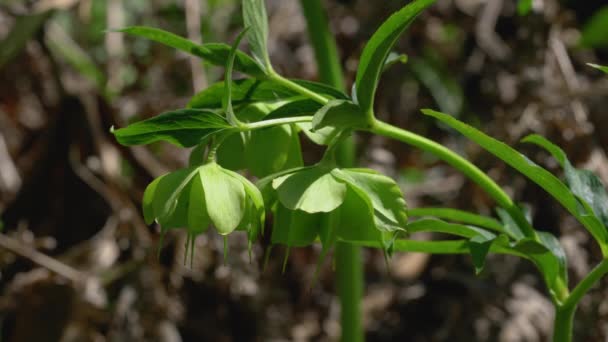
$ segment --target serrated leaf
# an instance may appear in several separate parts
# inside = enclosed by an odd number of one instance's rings
[[[566,153],[559,147],[540,135],[534,134],[523,138],[521,142],[533,143],[547,150],[558,162],[564,170],[567,184],[573,194],[585,202],[592,209],[589,213],[584,206],[579,208],[580,215],[590,214],[595,215],[602,223],[605,227],[608,226],[608,193],[599,177],[589,170],[578,169],[573,166],[567,157]]]
[[[218,165],[213,163],[201,167],[199,174],[202,182],[205,194],[205,199],[208,204],[213,204],[207,206],[209,216],[218,231],[222,235],[229,234],[237,228],[245,213],[245,191],[242,183],[221,169]]]
[[[223,67],[225,64],[231,49],[229,45],[221,43],[208,43],[200,45],[192,42],[184,38],[163,30],[155,28],[139,26],[133,26],[118,30],[118,32],[122,32],[152,40],[199,57],[212,64]],[[264,78],[266,75],[261,65],[249,56],[241,51],[237,51],[234,66],[235,70],[252,76],[256,78]]]
[[[268,27],[267,15],[264,0],[243,0],[242,4],[244,25],[249,29],[247,36],[254,57],[260,64],[264,65],[267,71],[273,70],[272,69],[267,49]]]
[[[416,0],[395,13],[386,20],[374,34],[367,43],[361,56],[356,77],[356,98],[364,113],[373,111],[374,96],[385,61],[391,50],[399,37],[417,16],[422,11],[435,2],[435,0]]]
[[[146,144],[162,140],[167,141],[181,147],[191,147],[200,143],[202,139],[209,135],[231,127],[224,118],[213,112],[205,110],[193,109],[180,109],[178,110],[166,112],[152,118],[134,123],[124,128],[112,131],[118,142],[126,146]]]
[[[285,207],[292,210],[301,210],[309,213],[326,212],[331,212],[341,205],[344,200],[346,193],[346,186],[334,178],[330,171],[317,167],[315,167],[274,179],[272,183],[273,188],[277,191],[278,198]]]
[[[512,148],[505,144],[462,122],[446,114],[427,109],[422,113],[434,117],[442,122],[455,129],[520,172],[540,186],[552,196],[574,216],[581,222],[599,243],[603,250],[605,249],[608,233],[596,218],[586,215],[581,215],[579,209],[579,202],[566,186],[559,179]]]
[[[381,219],[375,222],[381,226],[378,228],[388,228],[393,231],[395,227],[404,227],[407,222],[406,204],[401,191],[399,187],[394,180],[375,171],[367,169],[344,169],[331,171],[335,176],[350,185],[358,188],[369,197],[373,206],[376,216]],[[394,227],[387,227],[387,223],[391,223]]]
[[[499,232],[504,232],[504,228],[501,223],[493,218],[480,215],[456,209],[448,208],[439,208],[434,207],[430,208],[414,208],[406,210],[409,217],[421,217],[430,216],[445,220],[449,220],[493,230]]]
[[[604,6],[594,12],[594,14],[585,23],[581,31],[580,44],[583,46],[593,48],[604,47],[608,45],[608,37],[605,32],[608,32],[608,6]]]
[[[340,100],[331,100],[315,113],[312,122],[312,128],[315,130],[321,129],[325,127],[334,127],[339,129],[362,128],[367,125],[367,121],[365,115],[361,112],[359,107],[350,101]]]
[[[604,66],[596,64],[591,63],[587,63],[587,65],[597,69],[607,74],[608,74],[608,66]]]

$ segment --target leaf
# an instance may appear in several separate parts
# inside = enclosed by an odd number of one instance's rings
[[[248,40],[254,57],[260,64],[264,65],[267,71],[271,71],[272,69],[267,49],[268,29],[267,15],[264,0],[243,0],[242,5],[244,25],[249,29],[248,35]]]
[[[409,65],[416,78],[426,87],[441,110],[445,112],[454,113],[457,117],[464,108],[464,96],[463,91],[460,85],[441,64],[439,58],[433,58],[429,55],[424,58],[415,58],[410,61]]]
[[[342,170],[333,170],[332,173],[338,178],[352,186],[356,187],[370,198],[372,204],[375,212],[375,216],[379,217],[381,220],[375,222],[382,228],[388,229],[386,222],[393,226],[398,227],[404,227],[407,222],[406,204],[401,191],[399,187],[392,178],[383,175],[375,171],[367,169],[344,169]]]
[[[291,247],[302,247],[311,245],[317,239],[319,232],[319,227],[322,214],[312,214],[297,210],[289,210],[280,203],[276,206],[275,213],[274,223],[271,240],[273,244],[282,244]]]
[[[166,112],[152,118],[134,123],[124,128],[112,131],[119,143],[127,146],[136,145],[147,144],[161,140],[167,141],[181,147],[191,147],[201,142],[204,137],[217,132],[231,127],[224,118],[211,111],[194,109],[180,109],[178,110]]]
[[[130,26],[117,31],[152,40],[199,57],[214,65],[220,66],[224,66],[229,55],[231,48],[229,45],[221,43],[208,43],[200,45],[169,32],[155,28],[139,26]],[[234,66],[234,70],[247,74],[256,78],[264,78],[266,74],[261,65],[249,56],[241,51],[237,51]]]
[[[449,220],[493,230],[499,232],[504,232],[504,228],[501,223],[494,219],[493,218],[479,215],[456,209],[448,208],[413,208],[407,210],[407,215],[410,217],[415,217],[432,216],[440,219]]]
[[[596,216],[602,223],[605,227],[608,226],[608,192],[599,177],[589,170],[578,169],[573,166],[567,157],[565,152],[561,148],[539,135],[533,134],[522,139],[522,142],[533,143],[545,149],[557,160],[564,170],[567,184],[573,194],[583,201],[591,208],[591,212],[587,212],[585,206],[578,208],[581,215],[591,214]]]
[[[247,166],[254,176],[261,177],[283,170],[286,163],[291,149],[292,137],[292,130],[289,125],[272,127],[258,130],[252,132],[250,140],[245,148],[245,158]]]
[[[487,256],[490,251],[490,247],[494,242],[496,238],[487,236],[477,235],[469,239],[469,248],[473,263],[475,268],[476,274],[480,274],[485,266],[485,261]]]
[[[587,63],[587,65],[597,69],[607,74],[608,74],[608,66],[604,66],[596,64],[591,63]]]
[[[315,130],[330,126],[340,129],[353,128],[364,128],[367,124],[367,120],[363,112],[361,112],[359,107],[350,101],[340,100],[331,100],[315,113],[312,122],[312,128]]]
[[[221,144],[218,148],[216,156],[217,158],[217,163],[224,168],[232,170],[240,170],[248,168],[245,158],[246,133],[238,133],[238,132],[228,136]]]
[[[301,99],[300,94],[295,92],[272,80],[259,80],[251,78],[232,80],[232,102],[234,106],[257,102],[265,102]],[[225,91],[225,86],[224,82],[217,82],[193,96],[188,104],[188,108],[212,109],[222,108],[222,101]],[[309,90],[334,98],[344,98],[345,95],[331,87],[308,81],[298,80],[291,80]]]
[[[513,218],[505,209],[498,207],[496,211],[502,223],[502,225],[506,234],[516,241],[518,241],[525,238],[526,236],[515,220]]]
[[[52,13],[52,11],[48,11],[38,14],[21,16],[17,18],[10,31],[0,43],[0,68],[10,61],[22,51],[26,44],[39,30]]]
[[[337,238],[344,241],[382,241],[381,231],[377,229],[374,220],[374,209],[371,202],[368,197],[357,192],[349,187],[343,203],[339,208],[339,224],[337,228]]]
[[[203,185],[208,212],[209,216],[220,234],[225,235],[230,233],[236,229],[241,221],[245,213],[245,191],[242,183],[223,170],[216,164],[213,163],[201,167],[199,175]]]
[[[462,122],[446,114],[427,109],[422,112],[437,119],[458,131],[523,174],[541,187],[552,196],[574,216],[582,223],[604,249],[608,238],[608,233],[596,218],[580,214],[579,206],[579,202],[566,186],[559,179],[512,148],[505,144]]]
[[[523,16],[528,15],[532,9],[533,1],[534,0],[518,0],[517,7],[517,9],[518,15]]]
[[[407,231],[411,233],[418,232],[434,232],[454,235],[470,239],[479,235],[488,239],[496,237],[496,235],[492,233],[476,227],[446,222],[438,219],[421,219],[407,224]]]
[[[416,0],[392,15],[385,21],[369,40],[365,47],[360,59],[356,77],[356,97],[361,108],[364,113],[372,112],[375,92],[378,84],[380,75],[390,51],[393,47],[399,37],[415,18],[420,13],[429,6],[435,2],[435,0]]]
[[[341,205],[346,195],[346,185],[336,180],[332,175],[330,171],[318,167],[314,167],[280,177],[273,180],[272,185],[277,192],[278,198],[283,205],[289,209],[294,210],[301,210],[309,213],[326,212],[331,212]]]
[[[386,59],[384,64],[383,67],[382,72],[385,72],[392,66],[399,63],[402,64],[406,64],[408,61],[408,55],[404,54],[400,54],[395,52],[390,52]]]
[[[222,108],[224,112],[229,123],[233,126],[239,126],[239,122],[234,113],[233,109],[231,88],[233,83],[232,79],[232,75],[236,53],[239,45],[247,30],[247,28],[239,33],[232,46],[226,63],[224,78],[224,93],[222,97]]]
[[[591,48],[595,48],[608,46],[608,37],[605,32],[608,32],[608,6],[602,6],[599,10],[595,11],[591,18],[586,21],[581,31],[580,44],[585,47]]]
[[[322,106],[317,102],[313,100],[307,99],[301,100],[294,100],[286,103],[282,105],[276,109],[270,112],[264,119],[267,120],[283,118],[300,116],[307,115],[311,115],[318,111]]]
[[[184,207],[187,211],[187,196],[183,196],[184,191],[188,188],[188,185],[197,172],[197,168],[185,168],[169,173],[158,178],[149,185],[144,193],[143,207],[145,220],[149,223],[155,220],[165,229],[173,227],[185,226],[185,222],[179,220],[182,212],[185,212]],[[179,205],[180,209],[180,214],[174,215]]]

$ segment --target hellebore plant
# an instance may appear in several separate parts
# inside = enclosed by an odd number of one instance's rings
[[[357,246],[383,249],[387,258],[392,252],[409,251],[443,254],[470,254],[477,273],[482,270],[488,253],[510,254],[526,259],[535,264],[542,276],[556,310],[554,341],[571,341],[574,312],[579,301],[608,270],[608,194],[598,178],[591,172],[574,168],[561,149],[536,134],[523,141],[536,144],[550,152],[564,169],[566,184],[512,148],[448,115],[427,109],[422,112],[455,129],[516,169],[549,193],[587,229],[599,244],[604,260],[570,292],[566,256],[556,237],[534,228],[526,211],[486,174],[466,159],[440,144],[422,136],[378,120],[374,113],[374,96],[382,72],[392,64],[406,59],[392,51],[395,42],[418,15],[435,0],[414,0],[389,17],[371,37],[362,52],[351,96],[344,94],[337,54],[318,0],[303,0],[302,4],[314,43],[323,79],[336,87],[319,83],[284,78],[273,69],[267,50],[268,24],[263,0],[243,0],[244,29],[232,46],[219,43],[196,44],[178,36],[155,28],[129,27],[119,31],[153,40],[200,57],[208,63],[225,67],[225,79],[194,95],[187,108],[167,112],[113,131],[117,140],[126,146],[165,141],[181,147],[193,147],[189,167],[156,178],[145,190],[143,208],[146,223],[159,222],[163,233],[172,228],[187,228],[190,253],[195,237],[212,225],[223,236],[237,230],[246,231],[251,245],[263,230],[266,211],[273,213],[272,243],[293,247],[307,246],[320,241],[323,247],[321,261],[335,245],[339,288],[342,308],[342,332],[344,341],[363,341],[359,304],[363,284]],[[407,208],[400,189],[392,179],[372,170],[341,166],[337,161],[348,154],[348,144],[343,143],[355,131],[365,131],[397,140],[433,154],[459,170],[482,188],[497,204],[497,219],[448,208]],[[314,143],[327,146],[325,154],[316,165],[303,166],[300,144],[300,132]],[[458,238],[439,241],[419,241],[408,239],[408,234],[421,231],[448,234]],[[252,56],[238,49],[241,38],[247,36]],[[241,169],[260,179],[255,186],[240,173]],[[232,80],[233,70],[245,74],[245,78]],[[605,67],[592,65],[606,72]]]

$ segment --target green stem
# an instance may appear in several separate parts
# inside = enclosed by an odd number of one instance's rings
[[[327,104],[329,101],[329,99],[296,83],[288,79],[287,79],[273,71],[271,71],[267,78],[285,87],[303,95],[323,105]]]
[[[321,82],[332,85],[339,89],[345,89],[341,67],[336,45],[333,37],[328,28],[329,26],[325,10],[323,9],[321,1],[315,0],[302,0],[301,4],[307,23],[310,38],[314,51],[317,63],[319,78]]]
[[[375,134],[392,138],[413,146],[430,153],[441,159],[460,171],[476,183],[483,189],[502,207],[516,220],[523,229],[525,235],[533,238],[538,239],[536,233],[527,221],[508,194],[506,194],[502,188],[485,173],[473,164],[458,154],[438,143],[427,138],[378,120],[374,120],[373,124],[369,131]]]
[[[363,295],[363,271],[360,247],[337,241],[335,254],[336,262],[337,284],[341,306],[342,341],[353,341],[358,342],[364,340],[364,334],[361,322],[361,313],[360,302]],[[309,36],[314,50],[319,72],[320,80],[339,89],[344,90],[344,79],[335,41],[329,29],[327,17],[320,0],[300,0],[306,20]],[[339,165],[345,167],[355,166],[355,147],[352,136],[337,145],[336,158]],[[281,77],[276,78],[271,75],[274,80],[322,104],[327,104],[328,99],[288,81]]]
[[[364,334],[361,322],[361,309],[360,304],[363,291],[363,273],[360,247],[355,245],[343,242],[337,242],[335,252],[336,267],[337,287],[341,305],[341,322],[342,332],[341,341],[356,342],[360,342],[364,340]]]
[[[297,123],[302,122],[312,122],[312,116],[300,116],[298,117],[291,117],[275,119],[259,121],[256,122],[243,124],[240,131],[249,131],[264,128],[280,125]]]
[[[588,292],[608,271],[608,259],[603,259],[586,277],[582,279],[563,303],[562,305],[556,305],[556,314],[554,322],[553,342],[568,342],[572,341],[573,331],[573,325],[574,315],[579,302]]]

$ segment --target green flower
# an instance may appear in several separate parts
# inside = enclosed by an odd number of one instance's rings
[[[159,177],[149,184],[145,191],[143,199],[143,212],[146,223],[150,224],[155,221],[159,223],[163,233],[172,228],[186,228],[188,232],[188,243],[193,243],[193,238],[207,230],[210,225],[214,226],[220,235],[228,235],[236,229],[247,231],[250,244],[256,238],[264,224],[264,208],[262,196],[258,189],[244,177],[237,173],[223,168],[214,162],[203,165],[182,169]]]
[[[366,169],[340,169],[321,165],[286,171],[274,177],[261,180],[259,184],[265,195],[267,202],[276,202],[274,226],[272,238],[273,243],[278,243],[290,246],[304,246],[313,243],[316,239],[320,239],[325,249],[337,240],[348,241],[381,241],[388,251],[396,233],[403,232],[407,221],[406,204],[400,189],[392,179],[372,170]]]

